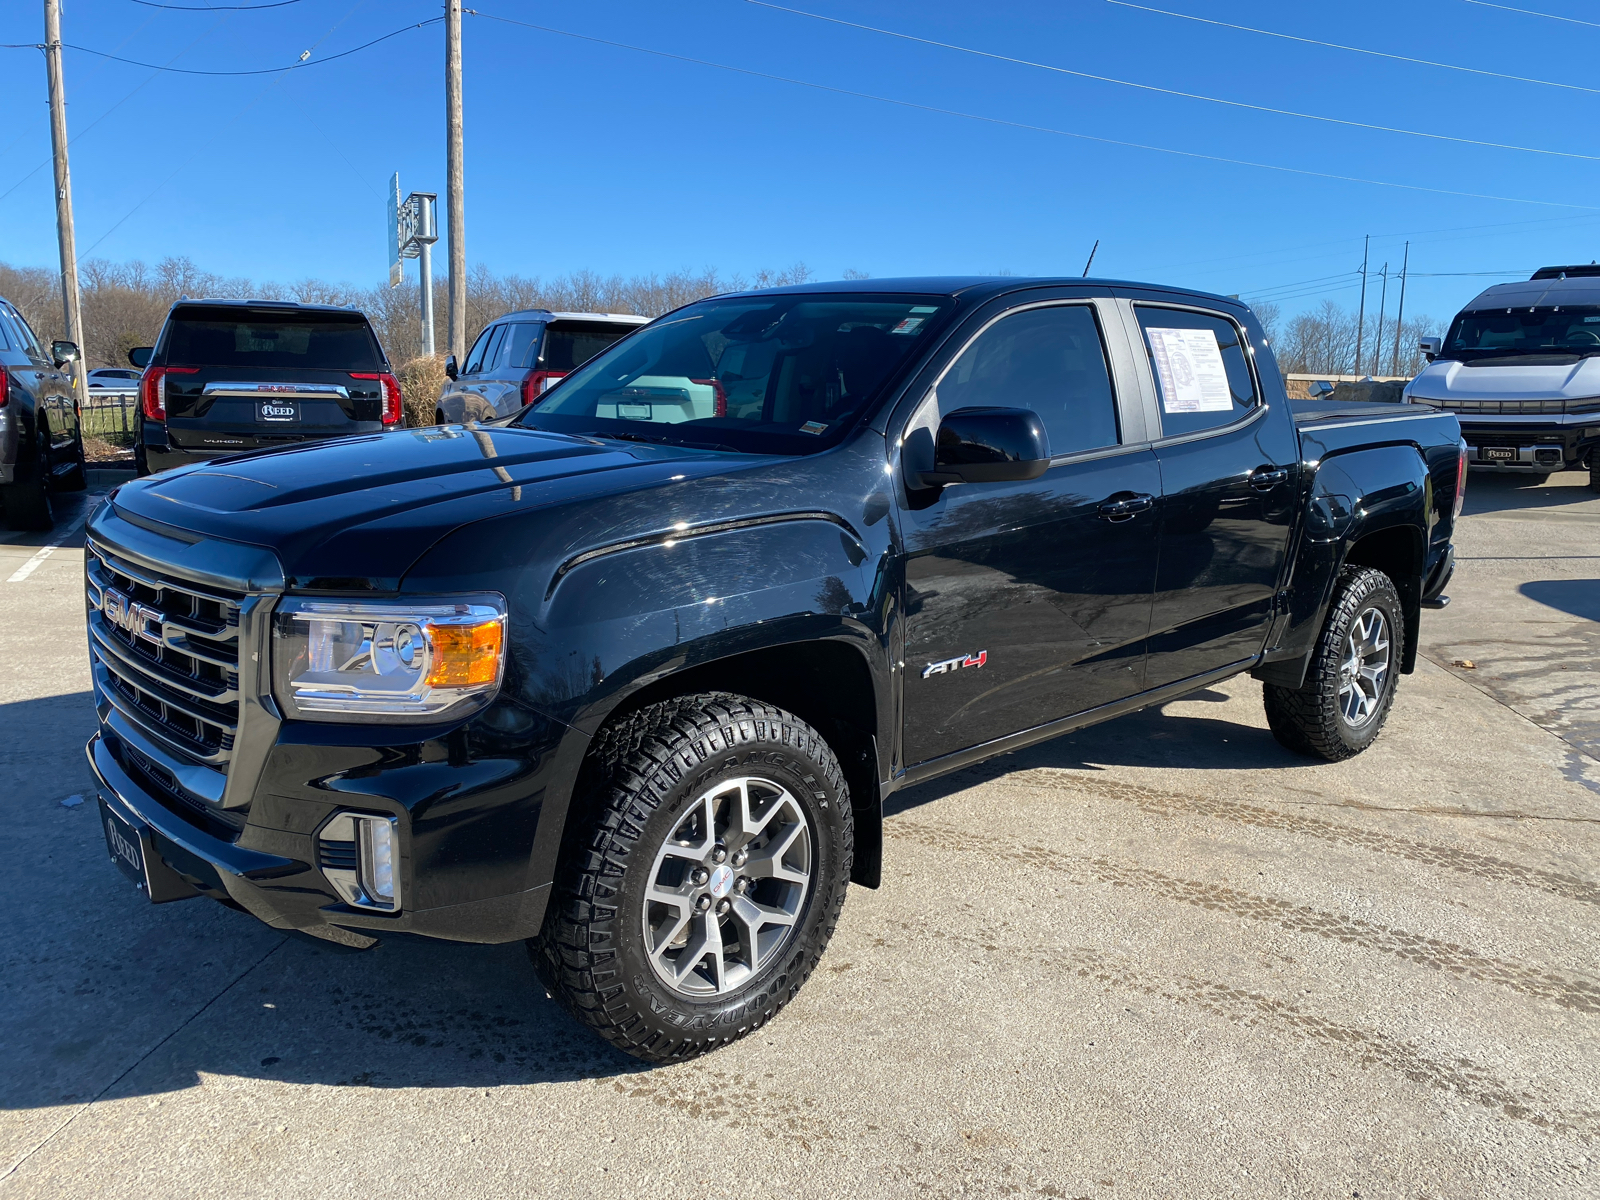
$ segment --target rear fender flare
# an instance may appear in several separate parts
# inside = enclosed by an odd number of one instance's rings
[[[1304,527],[1286,598],[1267,643],[1268,648],[1253,674],[1264,681],[1293,688],[1301,687],[1341,571],[1352,563],[1378,566],[1392,576],[1406,614],[1407,640],[1401,668],[1405,674],[1414,670],[1427,537],[1437,519],[1432,480],[1423,457],[1412,444],[1398,444],[1350,451],[1329,457],[1315,467]]]

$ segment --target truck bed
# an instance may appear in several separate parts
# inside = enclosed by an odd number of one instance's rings
[[[1319,461],[1330,453],[1391,442],[1398,442],[1426,446],[1442,443],[1454,446],[1460,438],[1459,427],[1455,414],[1410,404],[1338,403],[1290,400],[1289,405],[1301,437],[1303,456],[1307,462]],[[1392,432],[1385,434],[1374,427],[1392,425]]]

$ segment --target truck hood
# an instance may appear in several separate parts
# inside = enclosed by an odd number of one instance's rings
[[[1416,398],[1439,400],[1461,399],[1502,400],[1562,400],[1600,396],[1600,357],[1588,357],[1569,364],[1532,365],[1479,360],[1475,365],[1453,360],[1440,360],[1431,364],[1407,386],[1407,394]]]
[[[323,441],[290,449],[226,457],[127,483],[112,495],[118,514],[200,536],[260,546],[275,553],[291,588],[394,591],[409,567],[439,539],[464,525],[500,515],[650,487],[745,466],[757,458],[678,447],[608,442],[521,429],[449,426]]]

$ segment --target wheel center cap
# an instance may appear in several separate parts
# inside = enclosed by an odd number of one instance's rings
[[[711,873],[709,881],[709,889],[712,896],[719,900],[725,897],[731,889],[734,881],[734,873],[730,866],[725,863],[716,867]]]

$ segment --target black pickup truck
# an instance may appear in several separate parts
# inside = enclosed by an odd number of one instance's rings
[[[341,439],[195,465],[122,486],[91,520],[86,556],[88,627],[99,729],[89,744],[111,854],[153,902],[209,895],[283,928],[362,946],[389,929],[469,942],[527,941],[540,979],[581,1020],[631,1054],[657,1062],[699,1053],[759,1028],[797,992],[825,949],[850,883],[879,884],[883,798],[941,773],[1250,672],[1262,680],[1271,730],[1293,750],[1337,760],[1372,743],[1415,656],[1421,610],[1443,604],[1465,471],[1456,417],[1417,406],[1290,406],[1259,326],[1245,306],[1220,297],[1132,283],[1003,279],[870,281],[729,295],[689,305],[622,339],[510,419]]]

